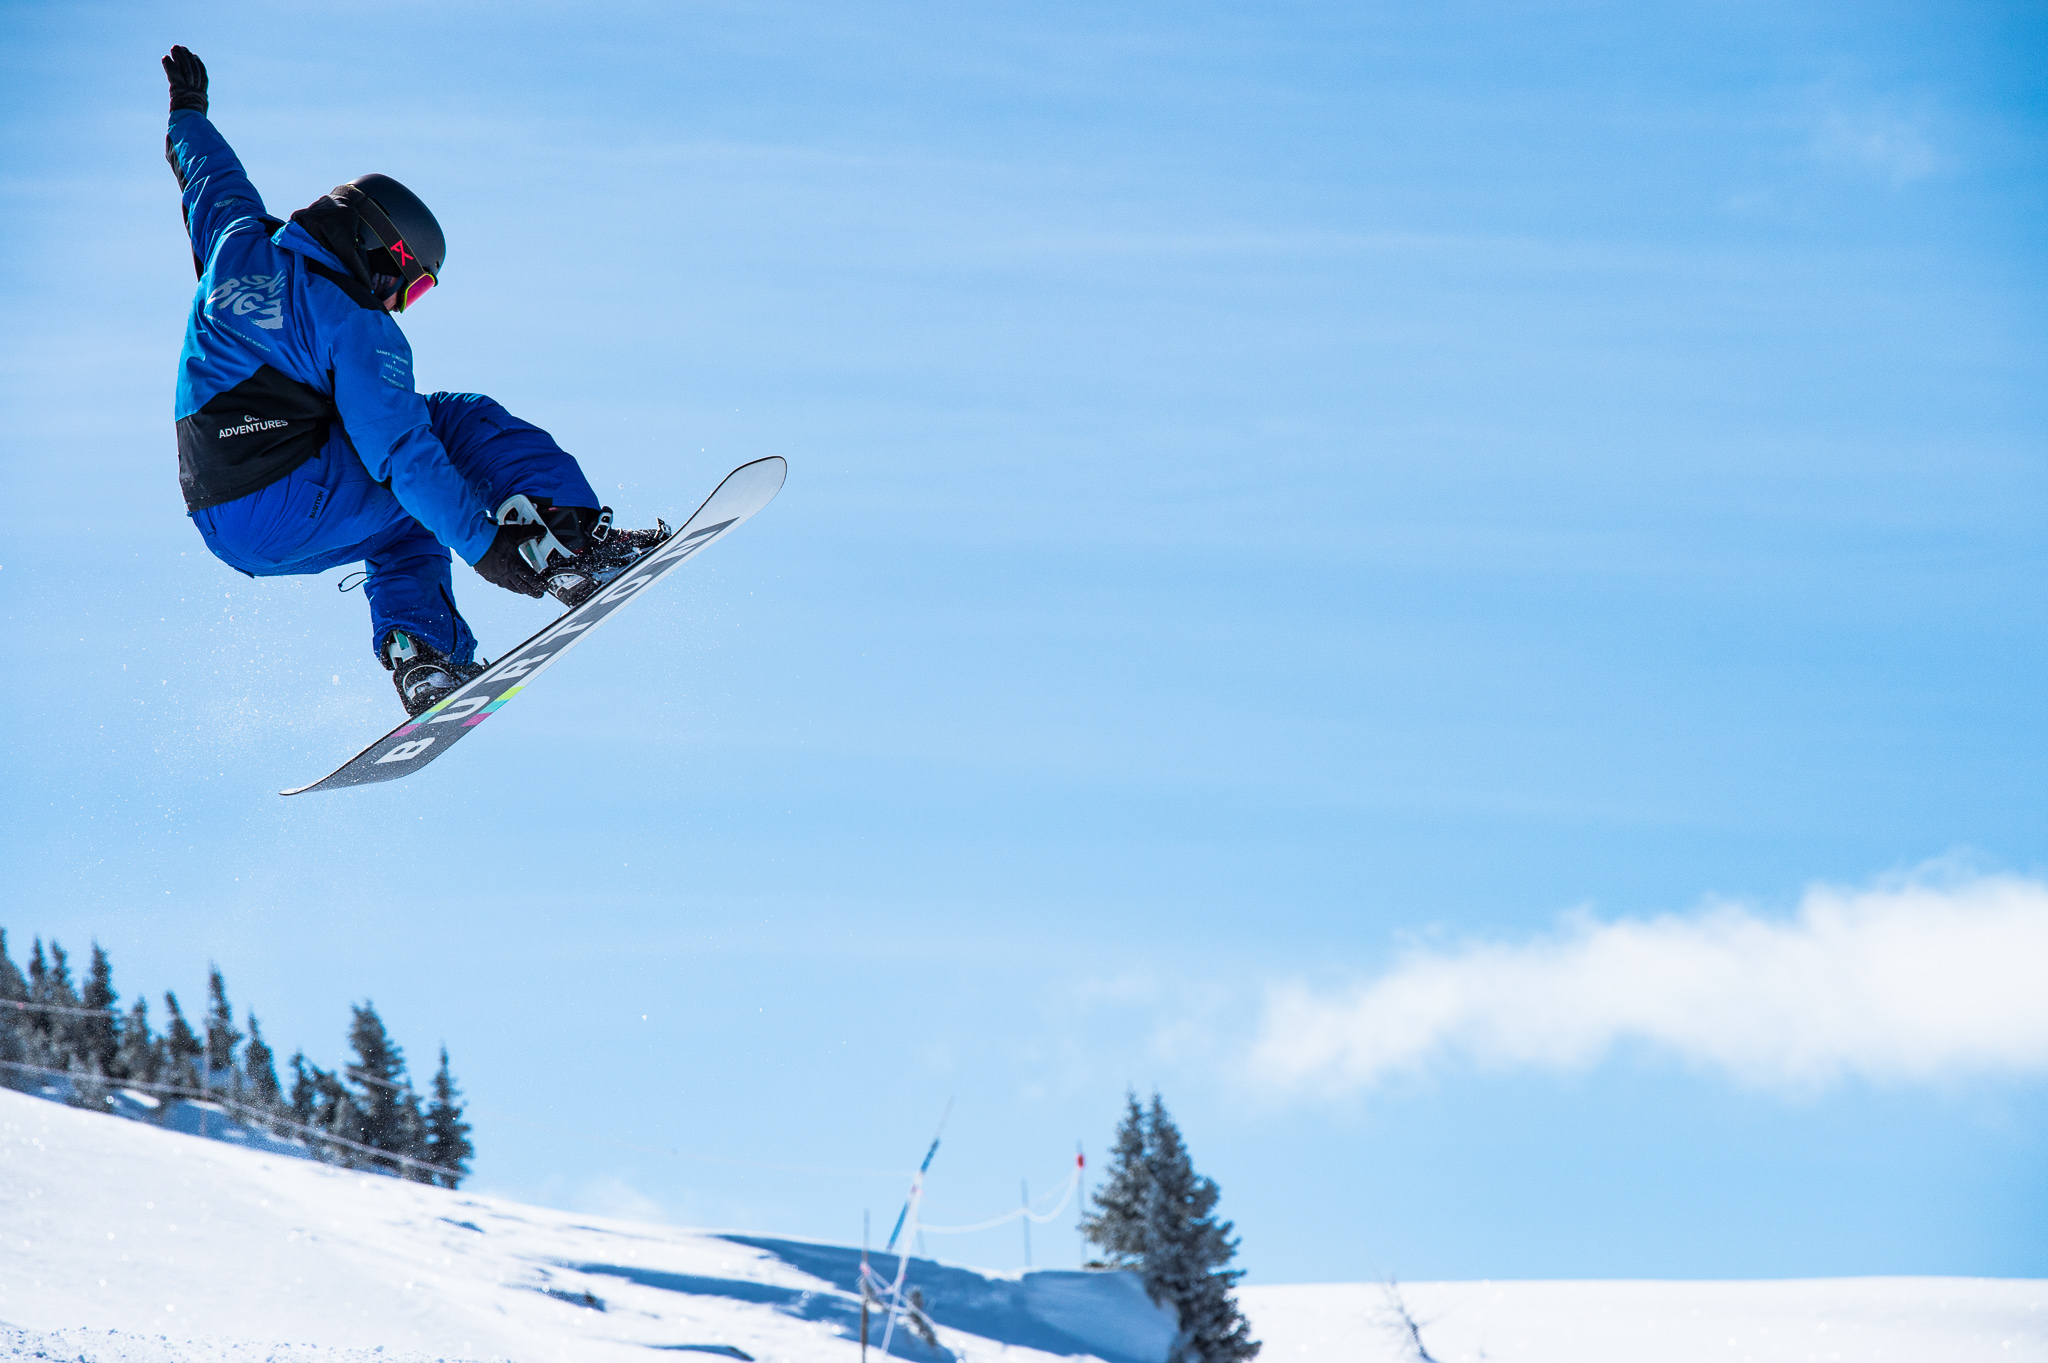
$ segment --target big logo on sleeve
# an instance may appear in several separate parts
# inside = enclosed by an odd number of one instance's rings
[[[268,330],[282,329],[282,292],[286,274],[281,271],[274,274],[255,274],[219,281],[207,297],[206,309],[216,315],[247,319],[253,326]]]

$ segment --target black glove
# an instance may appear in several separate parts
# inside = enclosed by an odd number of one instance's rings
[[[538,598],[545,594],[544,582],[519,553],[520,545],[542,538],[546,528],[541,524],[501,525],[487,553],[475,566],[475,570],[491,584],[526,596]]]
[[[162,58],[162,64],[169,82],[171,112],[189,109],[205,114],[208,110],[208,76],[203,62],[188,49],[175,44],[168,55]]]

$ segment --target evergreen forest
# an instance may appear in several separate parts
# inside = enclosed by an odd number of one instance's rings
[[[174,992],[164,993],[162,1019],[153,1027],[148,1000],[138,998],[122,1011],[106,952],[95,942],[82,982],[74,978],[69,957],[59,944],[34,941],[25,972],[9,957],[4,929],[0,929],[0,1087],[62,1100],[81,1108],[161,1121],[181,1102],[203,1104],[322,1160],[451,1188],[459,1186],[475,1153],[445,1046],[425,1097],[413,1088],[404,1057],[370,1002],[353,1005],[347,1041],[353,1058],[332,1072],[295,1053],[284,1066],[290,1083],[281,1083],[276,1059],[252,1011],[237,1026],[221,970],[211,967],[205,1012],[188,1020]]]

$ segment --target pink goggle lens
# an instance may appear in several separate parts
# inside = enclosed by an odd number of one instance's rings
[[[414,305],[436,285],[434,275],[423,273],[404,286],[400,310]]]

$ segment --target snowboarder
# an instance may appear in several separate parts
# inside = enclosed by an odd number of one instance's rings
[[[408,713],[416,716],[480,673],[475,638],[456,608],[451,587],[451,547],[496,587],[576,605],[666,536],[668,530],[618,531],[574,459],[543,431],[481,395],[414,392],[410,346],[392,316],[416,305],[437,284],[446,249],[440,225],[421,200],[389,175],[361,175],[282,221],[269,215],[233,152],[208,119],[207,69],[189,49],[175,45],[162,62],[171,90],[166,156],[178,179],[198,284],[181,356],[176,405],[180,481],[188,511],[213,555],[250,576],[312,573],[360,560],[365,566],[374,653],[392,677]]]

